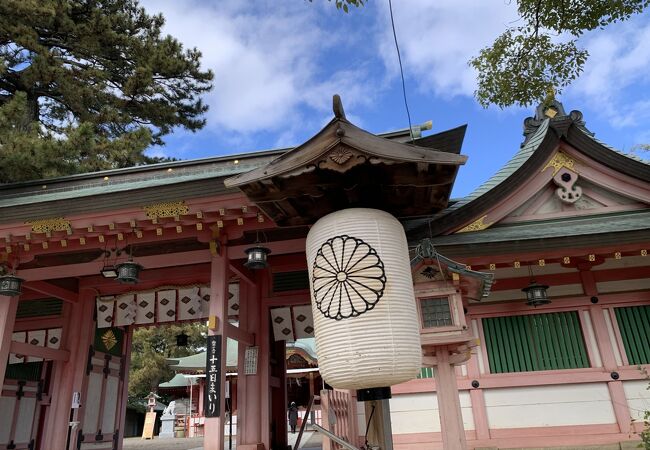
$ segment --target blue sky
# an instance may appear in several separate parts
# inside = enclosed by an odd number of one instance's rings
[[[210,107],[205,128],[196,134],[179,130],[166,138],[166,146],[153,148],[149,153],[188,159],[299,145],[318,131],[332,117],[331,99],[334,92],[341,95],[348,119],[366,130],[377,133],[408,127],[388,9],[388,0],[367,0],[367,6],[346,15],[325,0],[181,0],[145,0],[141,2],[150,13],[162,12],[166,19],[166,30],[185,44],[202,50],[204,67],[215,71],[214,89],[204,98]],[[467,123],[468,129],[462,152],[470,157],[466,166],[461,169],[452,196],[464,196],[497,171],[520,147],[523,120],[534,113],[534,108],[482,109],[473,98],[477,78],[466,62],[517,20],[515,1],[497,0],[394,0],[393,5],[398,40],[402,54],[412,124],[433,120],[433,133]],[[568,112],[574,109],[582,110],[588,127],[602,140],[625,152],[640,143],[650,143],[650,44],[650,13],[631,20],[584,36],[580,42],[591,54],[583,75],[560,98]]]

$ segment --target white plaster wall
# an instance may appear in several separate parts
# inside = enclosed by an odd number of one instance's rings
[[[624,391],[628,402],[631,417],[638,420],[643,418],[644,411],[650,410],[650,390],[648,390],[649,384],[649,380],[640,380],[636,381],[627,381],[623,382]]]
[[[393,434],[421,433],[426,432],[440,432],[441,430],[437,397],[435,393],[417,393],[413,394],[402,394],[394,395],[390,402],[392,429]],[[475,429],[471,406],[471,400],[468,392],[462,390],[459,395],[465,431]],[[359,429],[365,431],[365,424]]]
[[[484,393],[489,427],[493,429],[576,425],[617,423],[615,417],[606,383],[594,383],[592,384],[575,384],[551,386],[486,389]]]
[[[98,421],[100,412],[99,407],[101,399],[103,374],[91,372],[88,378],[87,397],[85,400],[85,412],[82,426],[84,433],[94,433],[98,431]]]
[[[112,376],[107,378],[103,412],[102,416],[101,429],[103,433],[112,433],[115,428],[116,412],[118,400],[118,396],[120,395],[119,388],[119,377],[114,377]]]
[[[31,440],[34,417],[36,406],[36,398],[31,398],[23,397],[19,403],[20,407],[16,425],[16,429],[14,438],[16,443],[27,443]]]
[[[9,443],[11,430],[10,423],[12,419],[14,414],[14,410],[16,406],[16,399],[15,395],[10,397],[0,397],[0,417],[2,418],[0,422],[0,445],[5,445]]]

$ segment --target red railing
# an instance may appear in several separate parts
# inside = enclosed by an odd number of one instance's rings
[[[353,445],[358,446],[358,433],[356,399],[356,392],[347,390],[321,390],[321,404],[323,428],[329,431]],[[340,445],[327,438],[323,438],[323,450],[338,450],[343,448]]]

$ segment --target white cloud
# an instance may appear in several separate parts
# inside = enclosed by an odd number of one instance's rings
[[[197,47],[203,54],[202,64],[214,72],[214,89],[204,98],[210,107],[207,115],[208,129],[221,134],[241,134],[263,131],[278,131],[283,132],[277,143],[286,143],[305,122],[302,118],[305,107],[320,113],[326,110],[331,111],[331,95],[336,92],[343,94],[346,105],[351,106],[367,103],[373,88],[371,83],[359,83],[368,76],[365,67],[330,71],[324,64],[323,55],[338,42],[319,20],[321,10],[316,4],[269,1],[244,2],[240,0],[209,2],[197,0],[175,1],[146,0],[144,4],[149,12],[162,12],[166,19],[165,31],[181,40],[187,47]],[[229,139],[241,142],[240,138],[231,135]]]
[[[642,16],[633,20],[610,27],[604,30],[595,31],[581,40],[581,45],[588,49],[590,55],[583,74],[571,87],[568,92],[576,104],[586,105],[595,110],[615,127],[619,128],[636,126],[647,123],[650,118],[650,99],[647,94],[650,81],[650,73],[647,69],[650,65],[650,25],[646,17]]]
[[[468,61],[483,48],[491,44],[517,18],[515,4],[497,1],[473,0],[460,1],[454,0],[411,0],[392,3],[396,30],[406,77],[416,80],[420,90],[447,98],[456,95],[472,96],[476,86],[476,75],[473,69],[468,66]],[[384,63],[394,76],[398,76],[398,65],[387,2],[381,2],[380,19],[382,26],[382,34],[379,44],[379,51],[383,58]]]

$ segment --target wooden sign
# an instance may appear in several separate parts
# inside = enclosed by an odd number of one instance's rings
[[[145,418],[144,426],[143,430],[142,439],[153,439],[153,436],[157,412],[147,412]]]
[[[206,358],[206,366],[205,403],[205,417],[219,417],[220,413],[221,381],[223,375],[221,372],[221,361],[222,335],[208,336]]]
[[[259,352],[259,347],[255,346],[250,347],[246,347],[245,354],[244,373],[246,375],[257,375],[258,356]]]

